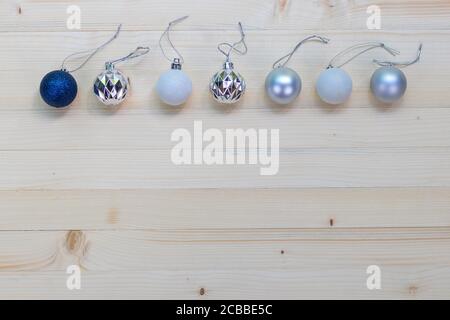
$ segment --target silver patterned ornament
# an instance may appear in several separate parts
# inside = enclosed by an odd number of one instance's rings
[[[99,75],[97,77],[94,84],[94,93],[100,101],[104,104],[108,106],[114,106],[118,105],[124,101],[127,95],[128,91],[129,84],[127,79],[122,72],[118,70],[111,64],[107,64],[106,70]]]
[[[210,91],[214,99],[220,103],[227,104],[233,104],[240,100],[244,94],[246,89],[246,83],[244,79],[239,73],[234,70],[234,66],[230,57],[232,52],[242,55],[246,54],[248,50],[245,40],[245,35],[241,22],[238,25],[240,30],[241,38],[240,40],[234,43],[229,43],[225,42],[218,45],[218,49],[226,58],[223,68],[212,77],[210,84]]]
[[[215,100],[221,103],[229,104],[236,103],[242,97],[245,92],[246,87],[246,83],[244,79],[238,72],[234,71],[233,63],[229,62],[226,62],[223,69],[214,75],[210,84],[210,90]]]
[[[136,58],[146,54],[150,51],[150,47],[137,47],[133,52],[122,58],[105,63],[105,71],[98,75],[94,82],[93,90],[96,97],[106,106],[117,106],[125,100],[129,90],[129,85],[128,78],[121,72],[115,68],[115,64]]]

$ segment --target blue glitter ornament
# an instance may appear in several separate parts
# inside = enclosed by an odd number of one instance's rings
[[[44,77],[41,82],[40,87],[40,93],[43,100],[49,105],[56,108],[63,108],[69,106],[73,102],[77,95],[78,89],[77,83],[73,76],[66,71],[62,70],[57,70],[48,73]]]
[[[51,71],[45,75],[40,84],[40,94],[43,100],[50,106],[57,108],[64,108],[70,105],[76,98],[78,90],[78,86],[76,80],[70,73],[77,71],[83,67],[97,52],[116,39],[121,29],[121,25],[120,24],[113,37],[100,46],[92,50],[84,51],[70,55],[64,59],[60,70]],[[80,56],[87,56],[87,57],[81,65],[72,70],[66,70],[65,65],[66,61],[73,57]]]

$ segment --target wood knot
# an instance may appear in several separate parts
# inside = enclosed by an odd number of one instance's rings
[[[18,10],[17,8],[18,12],[18,14],[21,15],[22,14],[22,10],[21,6],[18,6]]]
[[[200,296],[202,296],[206,294],[206,289],[204,288],[200,288],[199,292]]]
[[[329,222],[329,226],[332,227],[334,226],[334,219],[330,219]]]
[[[110,224],[117,224],[119,221],[119,211],[115,208],[110,208],[107,213],[107,222]]]
[[[326,1],[328,6],[331,7],[335,7],[336,5],[336,0],[328,0]]]
[[[286,8],[289,1],[290,0],[278,0],[279,4],[279,11],[281,12],[285,11]]]
[[[413,285],[409,287],[408,290],[409,294],[412,295],[416,295],[418,290],[420,289],[416,286]]]
[[[67,249],[69,253],[74,254],[76,254],[84,247],[85,243],[85,236],[83,232],[79,230],[72,230],[67,233],[65,243]]]

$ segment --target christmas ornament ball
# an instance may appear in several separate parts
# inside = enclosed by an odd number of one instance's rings
[[[172,106],[178,106],[186,102],[190,96],[192,92],[192,82],[188,75],[181,70],[175,69],[171,69],[162,74],[159,79],[156,85],[156,90],[161,100],[165,103]]]
[[[407,80],[405,74],[399,69],[395,67],[381,67],[374,72],[371,79],[371,90],[375,97],[380,101],[387,104],[395,102],[402,98],[406,91],[407,87]]]
[[[267,94],[272,101],[278,104],[284,105],[293,102],[299,95],[301,91],[302,87],[302,83],[301,79],[297,73],[293,70],[289,68],[283,67],[279,67],[274,69],[267,75],[265,83],[265,89]]]
[[[64,70],[55,70],[45,75],[41,82],[40,87],[40,94],[43,100],[49,105],[56,108],[64,108],[70,105],[76,98],[78,89],[76,80],[74,78],[70,73]]]
[[[338,105],[346,102],[349,98],[352,92],[352,80],[350,76],[347,72],[340,68],[328,68],[320,74],[316,83],[316,90],[320,98],[325,102],[332,105]]]
[[[214,99],[220,103],[229,104],[236,103],[242,97],[245,92],[246,87],[246,83],[244,79],[238,72],[234,71],[234,65],[230,62],[225,62],[223,69],[216,73],[213,77],[210,84],[210,91],[213,95]]]
[[[127,95],[129,86],[127,78],[118,70],[110,66],[96,78],[94,85],[94,93],[100,101],[104,104],[108,106],[115,106],[119,104],[124,101]]]

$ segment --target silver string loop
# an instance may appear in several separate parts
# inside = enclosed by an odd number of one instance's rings
[[[78,71],[86,65],[94,55],[95,55],[102,49],[108,45],[117,38],[121,30],[122,26],[122,24],[120,24],[112,38],[111,38],[107,41],[98,47],[97,48],[79,52],[70,55],[66,57],[63,61],[61,66],[61,70],[64,70],[70,73]],[[66,62],[70,59],[76,56],[86,56],[84,55],[88,55],[88,56],[82,64],[76,68],[71,70],[66,70]]]
[[[375,59],[372,61],[382,67],[389,67],[393,66],[398,67],[405,67],[418,63],[420,60],[422,53],[423,44],[420,44],[418,49],[417,52],[416,57],[414,60],[407,62],[400,62],[386,61],[382,61]]]
[[[382,48],[390,54],[394,56],[400,54],[400,52],[388,46],[381,42],[369,42],[367,43],[357,44],[342,51],[332,58],[327,68],[333,68],[335,67],[340,68],[349,63],[361,55],[367,52],[377,48]],[[368,47],[361,51],[350,58],[344,62],[338,65],[335,65],[335,61],[339,58],[355,50],[361,48],[365,48],[363,47]]]
[[[331,40],[329,39],[321,36],[315,35],[311,35],[301,41],[296,45],[292,51],[279,59],[273,64],[273,68],[283,67],[290,61],[293,56],[301,46],[305,43],[309,41],[313,41],[315,40],[326,44]]]
[[[137,47],[135,50],[126,56],[115,60],[106,62],[106,68],[110,68],[115,66],[118,63],[126,61],[137,58],[144,55],[148,54],[150,52],[150,48],[148,47]]]
[[[176,48],[170,38],[170,32],[173,26],[187,19],[190,16],[184,16],[182,17],[174,20],[170,22],[169,23],[167,27],[161,36],[159,41],[159,45],[162,52],[165,57],[168,61],[173,62],[173,61],[178,58],[172,58],[167,55],[163,47],[162,42],[163,38],[166,37],[166,39],[174,53],[178,56],[179,61],[180,65],[184,63],[184,58]]]
[[[231,53],[234,52],[240,55],[244,55],[247,54],[248,50],[247,43],[246,45],[245,39],[246,35],[245,33],[241,22],[238,23],[241,39],[238,41],[232,44],[228,42],[224,42],[219,44],[217,48],[219,52],[223,54],[226,58],[226,62],[230,62]],[[229,49],[224,49],[223,47],[227,48]]]

